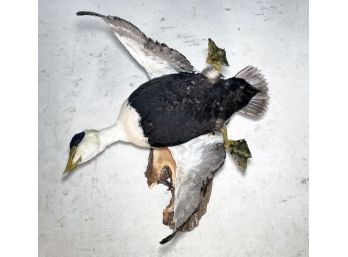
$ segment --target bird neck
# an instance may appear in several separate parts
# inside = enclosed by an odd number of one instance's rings
[[[100,130],[99,133],[100,145],[101,143],[102,148],[104,148],[118,141],[123,140],[124,136],[124,132],[123,134],[122,130],[118,124],[114,124],[114,125]]]

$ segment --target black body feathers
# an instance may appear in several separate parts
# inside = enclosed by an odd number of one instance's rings
[[[143,84],[131,94],[128,100],[130,105],[138,112],[141,118],[140,122],[145,136],[147,137],[150,145],[154,147],[171,146],[180,144],[186,142],[195,137],[218,130],[228,121],[232,114],[245,107],[254,96],[261,91],[251,85],[242,78],[219,79],[214,84],[201,74],[187,73],[180,73],[168,75],[153,79]]]

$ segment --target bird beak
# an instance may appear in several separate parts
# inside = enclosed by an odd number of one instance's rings
[[[73,159],[75,155],[77,147],[75,146],[74,146],[70,149],[69,156],[66,166],[66,167],[63,173],[62,177],[64,177],[70,173],[81,161],[81,157],[74,163],[73,164]]]

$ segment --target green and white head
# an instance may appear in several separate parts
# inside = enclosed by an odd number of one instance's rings
[[[74,170],[77,165],[81,164],[90,160],[106,148],[102,145],[100,135],[100,131],[96,130],[86,130],[73,136],[70,143],[69,157],[64,171],[63,176],[65,176],[73,170]]]

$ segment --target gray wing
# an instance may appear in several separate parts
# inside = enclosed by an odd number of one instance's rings
[[[194,68],[186,58],[186,57],[176,50],[169,47],[165,44],[155,41],[148,37],[135,26],[127,21],[115,16],[106,16],[92,12],[82,11],[77,13],[78,16],[85,15],[90,15],[102,18],[111,28],[114,33],[129,52],[141,66],[145,69],[151,79],[152,78],[162,76],[167,74],[171,74],[181,72],[193,72]]]
[[[174,230],[180,228],[194,212],[200,204],[201,198],[201,193],[202,189],[212,178],[214,174],[224,163],[226,154],[223,144],[223,140],[221,134],[215,135],[204,135],[196,138],[184,144],[172,147],[169,147],[177,166],[175,183],[174,212],[173,222],[175,225]]]

